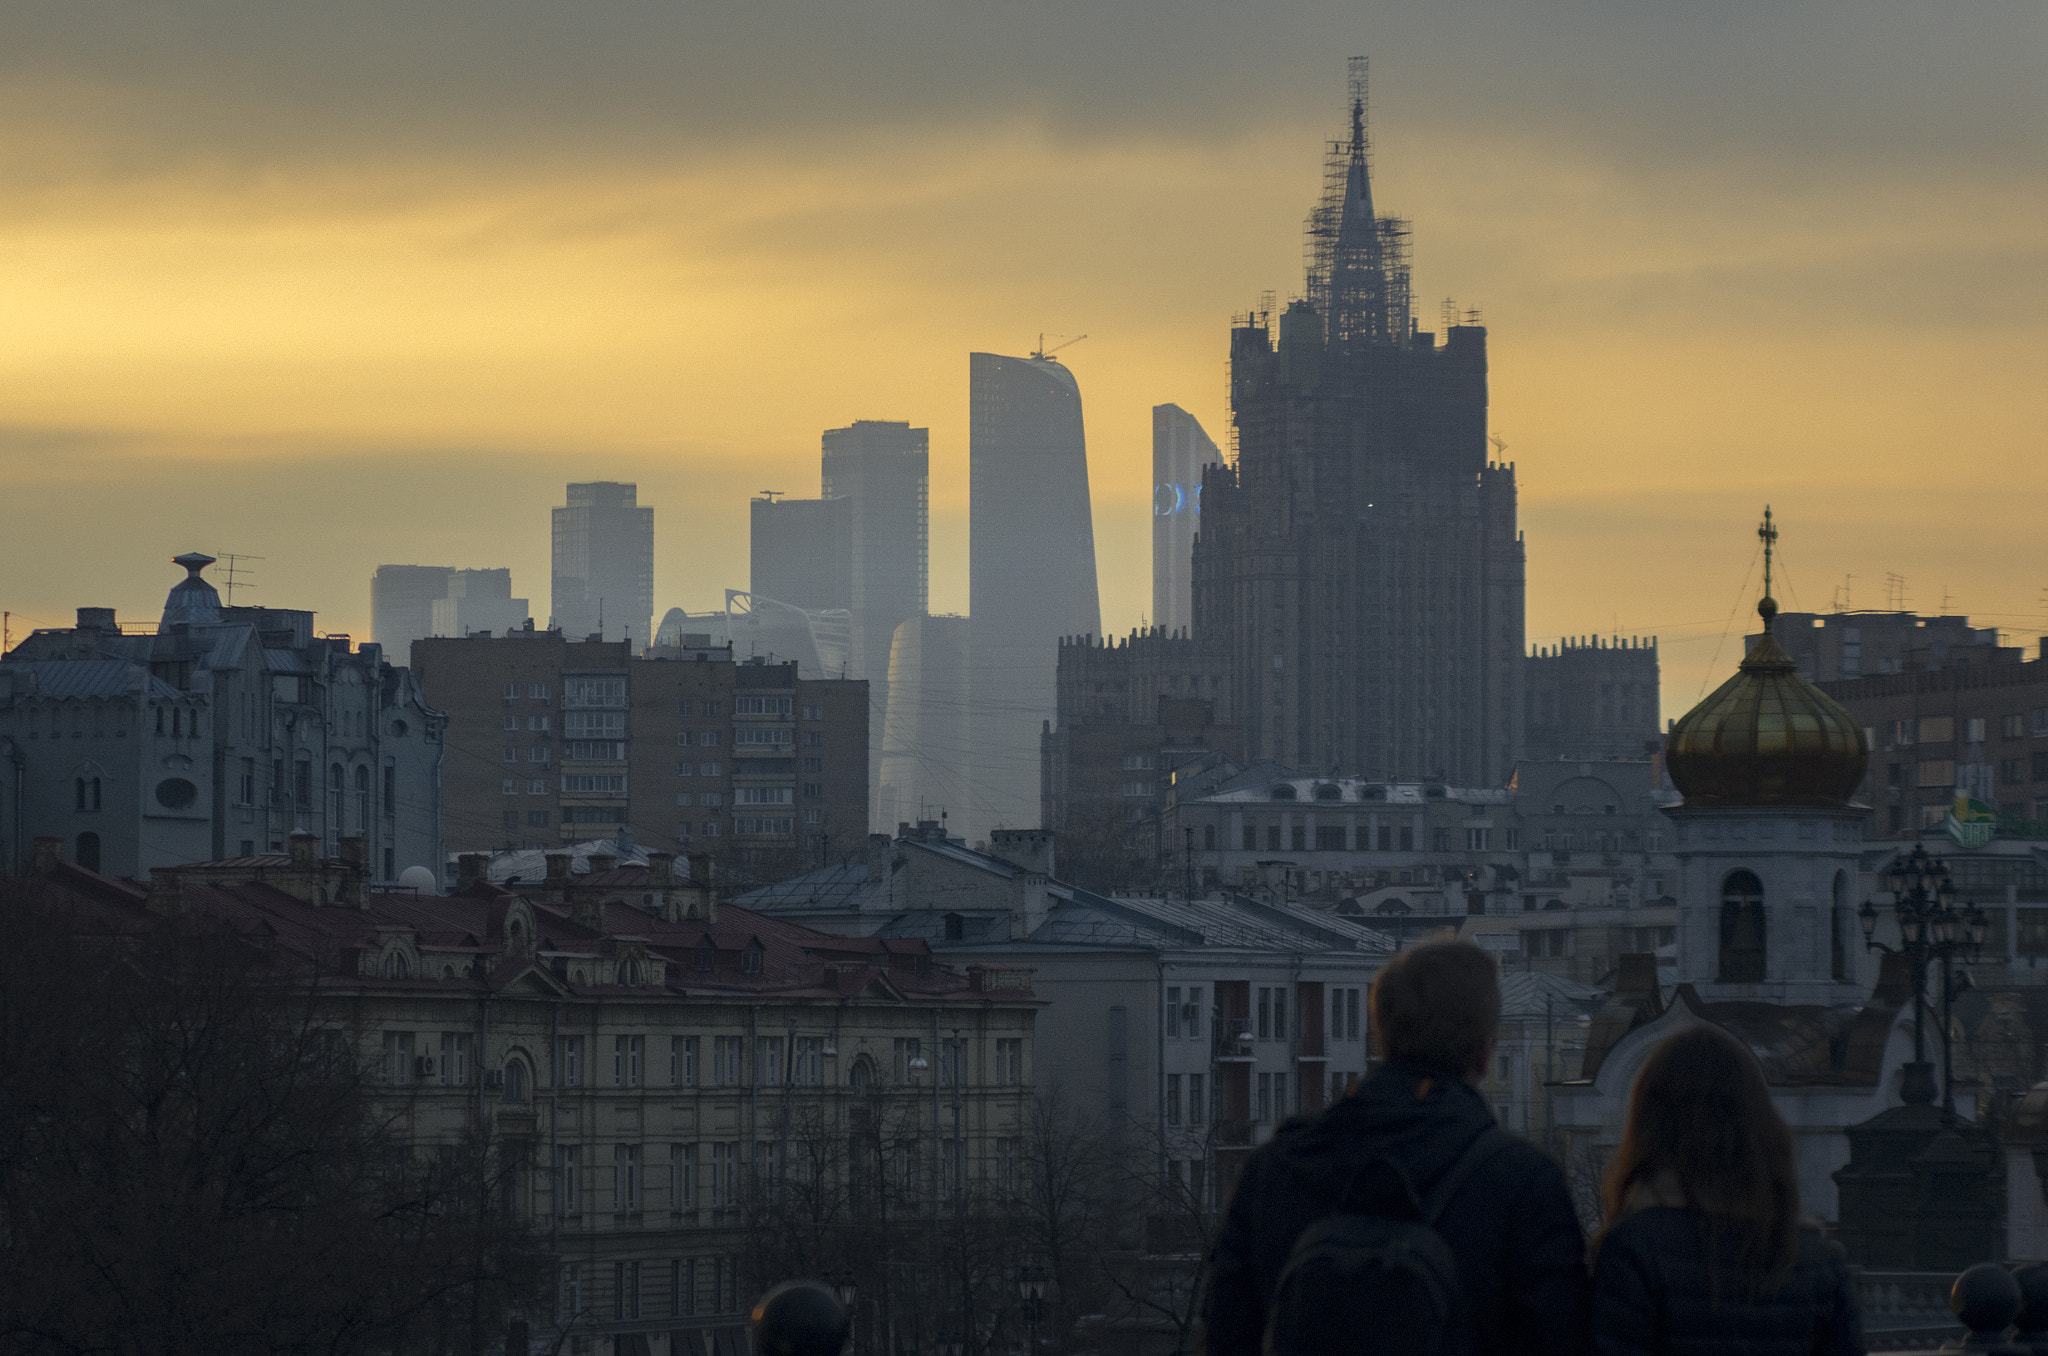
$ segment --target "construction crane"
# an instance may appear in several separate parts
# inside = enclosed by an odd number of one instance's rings
[[[1043,360],[1051,358],[1054,354],[1087,338],[1086,334],[1077,335],[1049,349],[1045,348],[1043,332],[1039,336],[1038,347],[1029,355],[1035,360]]]

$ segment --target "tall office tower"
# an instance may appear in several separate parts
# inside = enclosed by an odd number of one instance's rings
[[[1039,733],[1056,712],[1056,667],[1060,637],[1100,633],[1100,616],[1081,399],[1070,370],[1040,353],[1026,359],[974,352],[970,365],[970,553],[972,790],[965,831],[976,836],[993,827],[1032,827],[1039,819]]]
[[[886,682],[895,632],[904,620],[928,611],[928,430],[900,421],[859,420],[848,427],[825,431],[822,440],[822,494],[827,498],[842,497],[849,501],[849,606],[854,614],[853,675],[868,679],[878,695]]]
[[[377,566],[372,582],[372,641],[403,661],[413,641],[434,635],[433,604],[447,596],[453,567],[391,564]]]
[[[851,529],[854,505],[845,498],[802,499],[761,497],[750,502],[750,593],[806,610],[848,609],[851,605]]]
[[[567,504],[552,510],[552,626],[577,639],[599,636],[629,641],[636,651],[649,643],[653,612],[653,508],[637,505],[637,485],[627,483],[592,482],[567,485]]]
[[[1331,146],[1324,199],[1309,215],[1307,294],[1279,318],[1277,348],[1265,312],[1239,319],[1231,332],[1230,375],[1238,461],[1204,475],[1203,527],[1193,554],[1194,633],[1228,653],[1248,756],[1311,771],[1343,771],[1374,778],[1442,778],[1461,786],[1504,785],[1520,747],[1524,572],[1513,466],[1488,461],[1486,333],[1477,323],[1451,324],[1442,344],[1410,320],[1406,221],[1375,213],[1369,181],[1363,59],[1353,61],[1350,137]]]
[[[970,797],[967,762],[969,743],[968,697],[969,619],[960,616],[919,614],[902,621],[893,637],[875,819],[882,831],[893,832],[897,825],[946,815],[949,829],[963,830]]]
[[[1196,419],[1176,405],[1166,404],[1153,407],[1154,520],[1153,529],[1153,623],[1172,637],[1191,627],[1191,552],[1200,524],[1202,467],[1224,464],[1222,455]]]
[[[851,675],[868,680],[872,704],[869,805],[880,807],[880,776],[892,641],[900,624],[928,611],[928,429],[912,428],[907,421],[858,420],[846,428],[826,430],[822,437],[822,494],[828,498],[839,497],[849,505],[848,580],[852,618]],[[882,817],[876,825],[888,832],[897,821]]]

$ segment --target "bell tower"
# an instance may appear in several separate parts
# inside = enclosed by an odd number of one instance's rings
[[[1778,609],[1770,590],[1778,528],[1767,506],[1759,533],[1764,550],[1763,637],[1731,678],[1675,724],[1666,741],[1667,766],[1685,801],[1667,814],[1675,823],[1679,866],[1678,977],[1710,1001],[1746,1000],[1788,1005],[1834,1005],[1860,1002],[1876,979],[1876,959],[1866,954],[1857,917],[1859,854],[1869,808],[1851,802],[1869,761],[1864,733],[1847,711],[1802,677],[1771,632]]]

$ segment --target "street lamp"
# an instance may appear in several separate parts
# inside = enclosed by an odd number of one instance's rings
[[[1034,1264],[1019,1268],[1017,1282],[1018,1290],[1029,1329],[1029,1344],[1026,1351],[1035,1352],[1038,1342],[1036,1328],[1043,1318],[1044,1302],[1047,1291],[1047,1277],[1044,1269]]]
[[[843,1270],[837,1283],[831,1283],[828,1276],[827,1280],[840,1304],[851,1313],[857,1297],[857,1287],[852,1269],[850,1267]]]
[[[1896,948],[1875,940],[1879,907],[1869,900],[1857,911],[1867,950],[1902,955],[1910,968],[1914,1006],[1914,1060],[1907,1072],[1907,1100],[1932,1100],[1931,1074],[1925,1062],[1923,1026],[1929,961],[1940,960],[1943,1067],[1942,1099],[1945,1111],[1954,1113],[1950,1029],[1954,996],[1970,988],[1969,972],[1952,972],[1951,961],[1960,956],[1965,964],[1974,963],[1989,932],[1989,919],[1982,909],[1970,904],[1957,905],[1955,886],[1948,866],[1917,844],[1880,873],[1881,888],[1893,896],[1892,909],[1898,922],[1900,943]],[[1924,1090],[1924,1099],[1911,1095]]]

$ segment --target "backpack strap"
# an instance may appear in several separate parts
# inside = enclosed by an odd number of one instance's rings
[[[1478,1167],[1517,1142],[1515,1137],[1495,1126],[1489,1125],[1472,1142],[1431,1188],[1420,1204],[1424,1224],[1434,1227],[1439,1216],[1459,1189]]]

